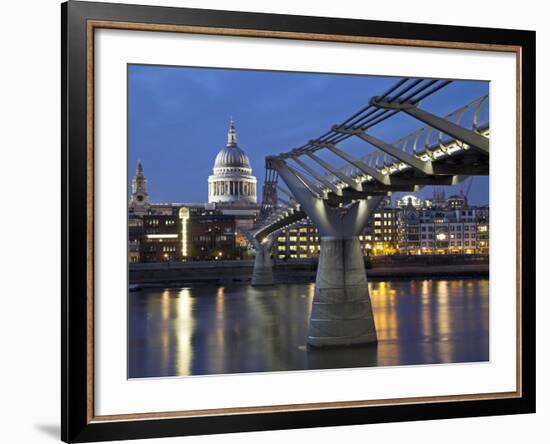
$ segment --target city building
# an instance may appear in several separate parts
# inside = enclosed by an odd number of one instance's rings
[[[395,201],[398,208],[414,207],[412,208],[428,207],[432,207],[432,199],[420,199],[419,197],[412,195],[406,195]]]
[[[318,231],[309,221],[303,222],[295,227],[283,230],[279,233],[274,244],[274,258],[285,260],[292,259],[305,259],[319,256],[320,248],[320,243]]]
[[[227,215],[216,213],[210,214],[196,214],[190,217],[188,223],[188,249],[189,247],[188,259],[197,260],[212,260],[235,259],[241,258],[237,246],[236,239],[235,216]]]
[[[232,216],[234,221],[234,244],[238,251],[238,256],[243,257],[249,254],[248,249],[248,242],[243,233],[252,228],[261,208],[257,203],[257,179],[253,174],[249,158],[245,151],[238,146],[236,129],[233,119],[231,119],[227,136],[227,145],[219,151],[214,162],[213,173],[208,179],[208,201],[221,215]]]
[[[252,175],[252,170],[248,156],[237,144],[237,137],[233,119],[231,119],[227,139],[227,145],[217,154],[214,165],[213,173],[208,179],[208,203],[218,203],[231,204],[236,206],[253,204],[257,204],[257,195],[256,188],[257,182],[256,177]]]
[[[447,208],[452,209],[459,209],[466,208],[467,206],[467,201],[465,196],[461,195],[451,195],[447,200]]]
[[[142,236],[140,244],[140,257],[142,262],[159,262],[182,261],[181,246],[181,224],[178,215],[162,215],[150,214],[142,217]]]
[[[398,253],[398,233],[399,229],[397,221],[400,209],[392,206],[389,198],[384,200],[377,210],[372,216],[363,234],[360,238],[363,250],[365,255],[385,255]]]
[[[404,210],[399,217],[399,239],[398,248],[400,253],[405,254],[489,254],[489,230],[488,207],[471,207],[453,208],[455,200],[450,198],[448,204],[442,208],[422,209],[414,211]]]
[[[216,156],[212,175],[208,179],[208,202],[200,203],[151,203],[147,187],[147,181],[142,163],[138,163],[132,182],[132,191],[129,202],[128,213],[128,262],[149,262],[201,260],[240,259],[250,255],[250,249],[244,231],[253,227],[260,208],[256,201],[256,179],[253,175],[248,156],[238,145],[234,122],[231,120],[227,138],[227,144]]]
[[[479,207],[476,209],[477,213],[477,226],[476,233],[477,231],[476,247],[477,253],[487,255],[489,254],[489,209],[488,205],[483,207]]]
[[[362,249],[365,256],[371,256],[401,254],[413,255],[428,254],[489,254],[489,206],[469,207],[464,197],[455,195],[443,200],[442,191],[436,191],[434,199],[423,200],[411,195],[396,200],[394,206],[387,198],[374,213],[360,237]],[[294,227],[280,231],[273,246],[273,257],[284,260],[315,257],[319,255],[320,242],[317,230],[309,221]],[[432,203],[437,201],[437,207]]]
[[[142,218],[137,216],[133,214],[130,214],[128,220],[128,261],[132,263],[141,262],[141,254],[140,252],[143,233],[143,222]]]
[[[136,172],[132,181],[132,191],[129,204],[129,211],[136,215],[143,215],[148,214],[150,206],[149,195],[147,189],[147,182],[141,162],[138,161]]]

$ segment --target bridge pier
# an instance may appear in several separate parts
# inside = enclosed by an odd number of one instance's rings
[[[352,202],[348,206],[333,207],[313,193],[292,172],[283,160],[274,159],[270,162],[283,179],[305,212],[318,229],[321,239],[319,263],[316,278],[316,285],[309,326],[307,342],[312,347],[327,347],[377,343],[377,337],[368,288],[363,256],[359,237],[372,213],[376,210],[384,196],[371,196]]]
[[[274,284],[273,271],[273,262],[271,256],[271,250],[272,242],[266,242],[258,245],[255,249],[256,253],[255,258],[252,278],[251,283],[252,286],[268,286]]]
[[[369,294],[363,256],[358,235],[348,238],[327,237],[321,237],[321,245],[319,262],[316,279],[316,286],[312,308],[307,343],[315,347],[324,347],[360,344],[377,343],[377,336]]]

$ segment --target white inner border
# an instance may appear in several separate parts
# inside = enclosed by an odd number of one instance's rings
[[[516,83],[515,54],[357,44],[216,36],[96,29],[95,46],[95,331],[95,415],[103,415],[271,405],[498,392],[516,390],[516,335],[515,323],[516,255],[516,177]],[[490,188],[491,210],[490,363],[391,367],[193,377],[127,380],[127,295],[126,228],[127,221],[126,84],[128,63],[135,63],[385,75],[474,79],[490,80],[491,163]]]

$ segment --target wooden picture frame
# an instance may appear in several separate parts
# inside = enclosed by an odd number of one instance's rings
[[[62,5],[62,253],[62,439],[66,442],[81,442],[282,429],[526,413],[535,412],[535,68],[535,32],[526,31],[281,15],[70,1]],[[469,49],[478,51],[514,53],[517,61],[517,141],[517,259],[517,323],[517,390],[513,392],[338,402],[153,413],[140,412],[130,415],[95,416],[94,411],[94,47],[94,31],[105,28],[123,30],[203,34],[382,45],[393,45],[426,48]]]

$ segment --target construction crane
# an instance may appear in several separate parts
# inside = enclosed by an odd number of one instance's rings
[[[468,197],[472,184],[474,177],[475,176],[470,176],[470,178],[464,183],[468,183],[466,185],[466,192],[464,192],[464,185],[461,186],[460,196],[464,199],[464,203],[465,207],[468,207]]]

